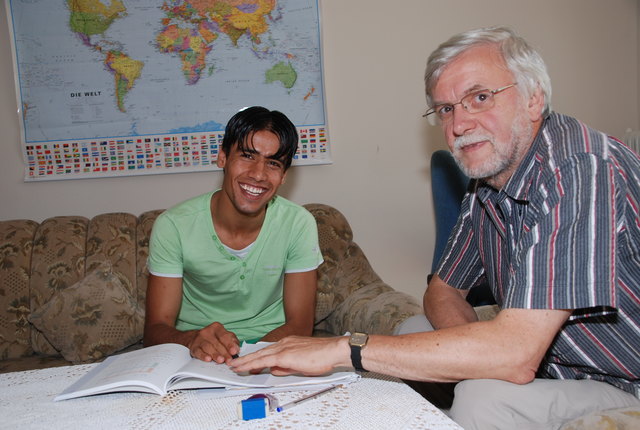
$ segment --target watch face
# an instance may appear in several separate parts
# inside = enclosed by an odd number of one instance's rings
[[[362,346],[366,345],[368,339],[368,335],[364,333],[358,333],[356,332],[351,335],[349,344],[357,346],[363,347]]]

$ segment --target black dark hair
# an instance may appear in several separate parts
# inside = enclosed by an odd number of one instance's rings
[[[233,145],[238,144],[238,150],[245,152],[248,146],[251,147],[251,139],[254,133],[260,131],[269,131],[273,133],[278,137],[280,146],[277,152],[269,158],[278,160],[284,164],[284,169],[287,170],[291,164],[298,147],[298,134],[296,128],[290,120],[282,113],[276,110],[271,111],[263,107],[257,106],[253,106],[242,110],[235,114],[229,121],[226,126],[225,133],[222,144],[222,149],[227,157]]]

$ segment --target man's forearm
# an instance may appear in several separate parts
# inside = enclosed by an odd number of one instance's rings
[[[483,322],[430,332],[399,336],[371,336],[368,344],[362,352],[364,367],[368,370],[391,375],[404,379],[434,382],[456,382],[461,380],[482,378],[499,379],[522,384],[535,376],[535,365],[525,370],[523,353],[516,351],[509,352],[505,345],[493,346],[486,336],[487,332],[483,328],[489,325]]]
[[[371,336],[367,345],[363,350],[363,365],[370,370],[412,380],[419,380],[449,382],[467,379],[499,379],[520,384],[529,382],[534,378],[538,368],[554,338],[571,313],[571,310],[557,310],[505,309],[495,318],[489,321],[481,321],[433,331],[399,336]]]
[[[466,300],[463,293],[445,284],[436,274],[430,283],[424,296],[423,303],[425,314],[427,318],[434,328],[439,329],[461,325],[477,321],[477,316],[471,305]]]
[[[285,319],[285,323],[265,335],[262,340],[265,341],[274,342],[289,336],[311,336],[313,330],[316,301],[317,271],[313,270],[305,272],[286,273],[284,278],[283,293],[283,303]]]

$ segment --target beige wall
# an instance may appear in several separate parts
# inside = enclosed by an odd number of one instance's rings
[[[445,146],[438,130],[428,127],[421,117],[425,107],[422,78],[426,57],[442,40],[455,32],[486,25],[509,24],[532,42],[547,60],[554,87],[553,106],[560,112],[571,114],[611,134],[622,136],[627,128],[639,129],[640,7],[637,0],[482,0],[404,0],[393,2],[378,0],[327,0],[321,1],[327,109],[334,161],[333,165],[293,168],[282,194],[298,203],[321,202],[333,205],[346,214],[355,232],[355,237],[382,278],[396,288],[421,298],[431,262],[434,232],[429,175],[429,154]],[[75,214],[89,216],[108,211],[128,211],[136,214],[149,209],[167,207],[195,194],[209,190],[220,183],[221,173],[199,173],[33,183],[24,183],[12,67],[4,2],[0,16],[0,115],[2,154],[0,158],[0,219],[29,218],[39,221],[52,215]]]

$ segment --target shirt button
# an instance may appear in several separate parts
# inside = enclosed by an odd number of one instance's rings
[[[245,278],[245,275],[241,275],[240,278],[242,280],[246,279]]]

